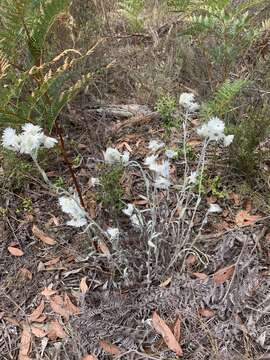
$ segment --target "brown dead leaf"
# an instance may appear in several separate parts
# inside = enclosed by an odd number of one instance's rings
[[[214,282],[218,285],[223,284],[223,283],[231,278],[235,270],[235,265],[230,265],[230,266],[223,268],[219,270],[215,273],[213,274],[213,278]]]
[[[83,294],[88,293],[86,292],[90,289],[89,288],[86,282],[87,278],[86,276],[82,278],[80,282],[80,289]]]
[[[173,333],[175,337],[175,338],[177,341],[178,342],[180,341],[181,333],[181,322],[179,317],[177,317],[177,319],[174,325]]]
[[[45,337],[47,335],[47,331],[44,330],[40,328],[33,326],[31,326],[31,330],[32,334],[36,337],[41,338]]]
[[[236,215],[235,219],[235,223],[239,226],[248,225],[255,221],[259,220],[262,217],[259,215],[252,215],[246,210],[240,210]]]
[[[202,140],[196,139],[192,139],[188,141],[187,144],[187,145],[191,147],[195,147],[202,144]]]
[[[33,235],[44,243],[48,245],[55,245],[57,243],[56,240],[55,240],[46,234],[35,225],[33,225],[32,230]]]
[[[21,268],[19,271],[23,278],[26,279],[32,280],[33,275],[32,275],[31,271],[26,268]]]
[[[19,326],[20,328],[20,322],[17,320],[13,318],[6,316],[3,318],[11,324],[15,326]]]
[[[115,354],[120,354],[121,352],[120,348],[115,345],[112,344],[104,340],[101,340],[99,343],[99,344],[104,351],[110,354],[117,355]]]
[[[57,293],[57,291],[55,290],[50,289],[52,288],[46,288],[40,293],[43,295],[48,299],[51,298],[49,297]]]
[[[14,256],[19,257],[23,256],[24,254],[24,253],[21,249],[11,246],[9,246],[8,249],[9,253]]]
[[[98,360],[95,356],[91,355],[87,355],[83,356],[81,360]]]
[[[167,278],[165,281],[164,281],[161,283],[160,283],[159,287],[164,288],[168,286],[171,282],[172,281],[172,277]]]
[[[187,256],[186,261],[187,265],[191,266],[195,264],[197,260],[196,256],[192,254],[191,254]]]
[[[62,339],[68,337],[67,333],[64,330],[57,320],[50,321],[47,335],[51,340],[57,340],[55,339],[60,338]]]
[[[110,253],[109,249],[105,243],[106,242],[100,241],[99,240],[98,247],[99,251],[105,255],[110,255]]]
[[[24,324],[23,329],[21,336],[21,339],[19,347],[19,351],[18,360],[24,360],[28,359],[28,354],[30,350],[31,344],[31,334],[29,326],[25,325]]]
[[[44,300],[42,300],[39,306],[33,311],[31,315],[28,316],[28,317],[29,322],[32,322],[37,321],[37,320],[42,314],[43,313],[45,304],[44,305]]]
[[[198,310],[199,315],[203,316],[201,317],[209,318],[213,317],[215,314],[215,312],[213,310],[205,308],[202,308]]]
[[[67,294],[65,294],[64,300],[64,304],[66,309],[69,313],[71,315],[77,315],[81,313],[81,311],[78,307],[73,304]]]
[[[198,279],[202,281],[204,281],[208,280],[208,275],[204,273],[197,272],[193,272],[192,275],[196,277]]]
[[[157,313],[158,312],[154,312],[152,319],[155,330],[160,334],[161,334],[165,342],[169,349],[176,353],[178,356],[182,356],[183,352],[181,347],[168,325],[166,324],[164,320],[161,319]]]
[[[45,266],[49,266],[57,264],[60,260],[60,257],[55,257],[57,258],[54,258],[44,263]]]
[[[64,303],[63,299],[58,295],[56,295],[50,298],[50,305],[53,311],[58,314],[62,316],[67,320],[69,319],[70,314],[67,310],[64,304]]]

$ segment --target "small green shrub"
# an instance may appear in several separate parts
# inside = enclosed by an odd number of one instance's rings
[[[123,175],[124,170],[122,165],[113,165],[105,164],[100,166],[100,176],[99,174],[100,186],[98,192],[98,199],[102,204],[105,207],[114,215],[118,215],[123,207],[122,199],[123,195],[123,190],[121,182]]]
[[[169,130],[173,127],[175,127],[176,123],[174,115],[176,108],[176,103],[175,98],[174,98],[168,94],[164,94],[166,95],[161,95],[158,99],[156,104],[155,109],[160,115],[161,116],[165,126],[167,130]]]
[[[269,106],[262,109],[253,109],[247,114],[246,118],[242,119],[240,123],[234,126],[232,129],[235,135],[235,137],[232,148],[232,154],[231,154],[233,162],[243,173],[247,175],[247,178],[251,180],[259,168],[261,163],[265,157],[269,156],[269,150],[265,151],[264,149],[260,148],[260,144],[264,141],[267,135],[269,135],[270,129]]]

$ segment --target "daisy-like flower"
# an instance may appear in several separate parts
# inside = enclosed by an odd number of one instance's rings
[[[114,164],[122,162],[125,166],[129,161],[129,159],[130,155],[128,151],[125,151],[122,155],[117,149],[109,147],[110,148],[107,148],[105,152],[103,152],[105,162],[110,164]]]
[[[155,187],[159,189],[166,189],[166,190],[170,187],[171,183],[168,179],[161,176],[158,176],[155,181],[154,184]]]
[[[20,152],[21,153],[30,155],[35,158],[39,149],[42,145],[46,148],[52,148],[57,142],[57,140],[51,137],[46,136],[42,130],[41,126],[30,124],[32,123],[27,123],[22,126],[22,130],[23,130],[21,134],[17,135],[14,129],[8,128],[4,130],[2,138],[2,142],[3,146],[11,150]]]
[[[136,228],[141,228],[142,226],[142,225],[137,214],[132,214],[134,215],[130,216],[130,220],[132,225]]]
[[[208,123],[202,125],[197,131],[198,135],[211,141],[218,141],[223,139],[225,135],[224,134],[225,125],[224,122],[217,117],[212,117],[208,122]]]
[[[210,213],[221,213],[223,211],[221,207],[217,204],[210,204],[208,211]]]
[[[149,142],[148,149],[149,149],[154,152],[155,152],[161,148],[165,146],[166,145],[162,142],[158,140],[152,140]]]
[[[12,128],[9,127],[4,130],[2,138],[2,145],[7,149],[15,151],[19,151],[20,147],[20,138],[16,133],[16,131]]]
[[[49,149],[54,147],[57,143],[58,142],[57,139],[50,137],[44,135],[43,140],[43,144],[45,148]]]
[[[119,238],[120,232],[118,228],[115,228],[109,227],[106,232],[107,232],[107,233],[112,241],[113,240],[114,240]]]
[[[144,164],[149,167],[151,166],[155,166],[153,165],[155,164],[158,157],[158,155],[152,155],[147,157],[146,157],[144,161]]]
[[[71,220],[67,222],[67,226],[68,225],[76,227],[80,227],[83,226],[87,224],[86,213],[79,204],[78,201],[70,197],[66,196],[63,196],[59,198],[59,203],[63,212],[67,214],[71,217]]]
[[[167,151],[166,149],[165,155],[168,157],[166,158],[173,159],[177,156],[177,153],[178,155],[177,151],[171,150],[173,149],[168,149]]]
[[[232,143],[234,139],[234,135],[228,135],[224,137],[223,142],[224,146],[226,147],[230,145],[232,144],[230,143]]]
[[[123,213],[128,216],[129,216],[130,218],[133,213],[134,209],[134,205],[130,203],[131,204],[128,204],[126,209],[122,210]]]
[[[191,113],[196,112],[199,108],[200,107],[198,103],[195,102],[194,98],[194,94],[192,93],[187,93],[185,92],[181,94],[179,100],[179,105],[180,105],[186,110]]]
[[[105,162],[109,163],[110,164],[114,164],[120,162],[121,158],[121,156],[120,152],[116,149],[110,147],[106,149],[106,152],[103,152]]]
[[[188,178],[188,183],[191,184],[196,184],[197,179],[198,175],[199,174],[195,171],[193,171]]]

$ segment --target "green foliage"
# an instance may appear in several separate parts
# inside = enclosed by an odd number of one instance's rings
[[[169,129],[175,126],[175,122],[174,113],[176,109],[176,102],[174,98],[168,94],[167,94],[160,96],[157,101],[155,108],[155,110],[159,113],[163,120],[166,128]]]
[[[267,106],[262,109],[251,109],[245,118],[238,124],[232,127],[235,137],[232,147],[232,159],[235,164],[241,171],[247,175],[250,181],[259,169],[263,159],[269,157],[269,150],[260,147],[260,145],[266,138],[269,134],[270,130],[269,106]]]
[[[213,99],[210,101],[202,104],[200,111],[201,117],[205,120],[209,120],[210,117],[215,116],[224,117],[227,113],[231,111],[231,106],[237,95],[248,85],[248,80],[239,79],[238,80],[232,81],[226,80],[216,91],[213,96]]]
[[[145,0],[121,0],[120,2],[119,0],[120,9],[123,16],[127,19],[128,23],[133,31],[138,31],[142,29],[143,27],[143,21],[140,17],[141,12],[144,8],[145,2]]]
[[[117,215],[123,207],[122,199],[123,195],[123,190],[121,182],[123,175],[123,165],[110,165],[106,164],[100,167],[101,173],[99,177],[100,183],[98,199],[105,207],[112,211],[112,214]]]
[[[263,32],[261,20],[256,19],[260,11],[267,2],[265,0],[249,1],[244,1],[238,5],[234,4],[229,0],[197,0],[185,1],[185,6],[183,6],[181,1],[173,1],[173,3],[179,3],[179,11],[184,11],[185,19],[185,28],[180,34],[190,36],[197,45],[207,61],[210,80],[216,83],[218,79],[212,77],[216,67],[220,65],[218,76],[224,81],[235,68],[237,59],[241,58],[255,42],[259,39]],[[256,10],[253,9],[256,4]]]
[[[30,0],[3,0],[0,6],[0,21],[4,26],[0,33],[0,125],[13,124],[19,124],[27,122],[37,123],[51,131],[57,118],[62,110],[76,95],[79,91],[87,85],[92,77],[90,73],[82,75],[79,79],[76,73],[79,64],[91,54],[90,50],[83,55],[78,51],[72,48],[65,50],[59,54],[51,54],[50,46],[47,44],[48,36],[56,19],[64,12],[68,11],[71,0],[40,0],[36,1]]]
[[[210,180],[210,186],[211,194],[219,199],[223,199],[227,197],[227,192],[223,190],[222,184],[221,181],[221,177],[219,176],[215,176],[214,179]]]

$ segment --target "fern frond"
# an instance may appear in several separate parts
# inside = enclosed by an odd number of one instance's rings
[[[59,14],[63,12],[67,9],[71,2],[71,0],[51,0],[49,1],[43,1],[42,10],[40,16],[36,20],[34,24],[32,34],[32,38],[36,47],[42,49],[44,42],[49,31],[54,22],[59,15]]]
[[[7,70],[10,66],[10,65],[5,55],[0,51],[0,80],[7,75]]]
[[[247,86],[249,82],[244,79],[239,79],[234,81],[226,80],[219,88],[215,93],[213,100],[203,104],[200,112],[203,119],[206,120],[213,116],[218,116],[222,117],[228,112],[230,111],[230,106],[233,101],[238,94]]]

